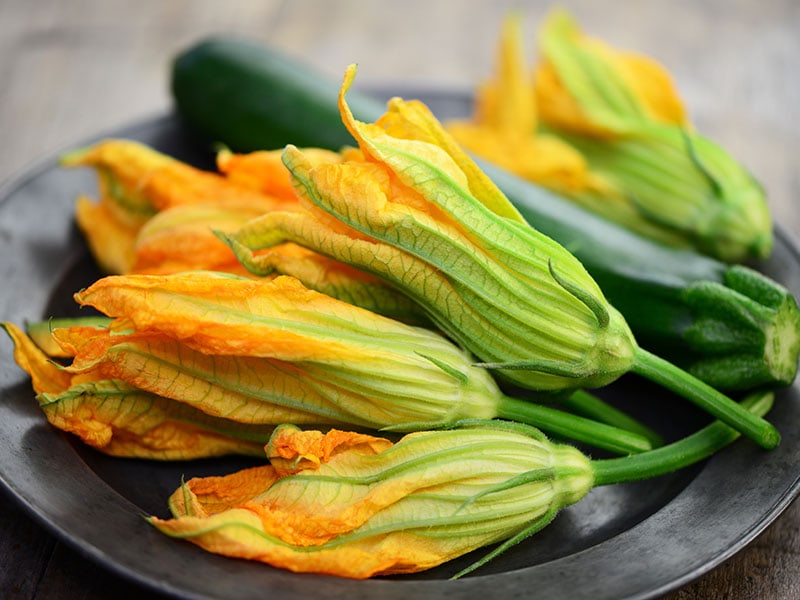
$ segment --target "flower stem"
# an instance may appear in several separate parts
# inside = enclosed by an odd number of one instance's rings
[[[606,485],[646,479],[678,470],[696,463],[708,457],[737,439],[740,435],[739,431],[718,420],[702,429],[678,441],[653,450],[630,456],[592,461],[595,478],[595,486]],[[774,394],[768,391],[752,393],[736,406],[753,416],[762,417],[771,409],[774,399]]]
[[[624,412],[607,403],[596,396],[584,390],[577,390],[560,402],[560,406],[584,417],[635,433],[648,439],[653,447],[657,447],[663,445],[663,438],[656,432]]]
[[[780,442],[780,435],[774,426],[759,416],[751,413],[728,397],[671,363],[639,347],[634,358],[632,371],[676,393],[692,402],[697,406],[741,433],[766,449],[774,449]]]
[[[639,434],[543,405],[504,396],[498,407],[498,417],[532,425],[550,434],[620,454],[638,453],[652,449],[652,444],[647,438]]]

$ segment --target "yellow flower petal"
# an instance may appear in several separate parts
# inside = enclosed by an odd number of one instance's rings
[[[31,376],[33,388],[36,393],[54,392],[56,393],[67,389],[71,383],[72,376],[53,363],[25,332],[12,323],[5,322],[1,324],[4,329],[11,339],[14,345],[14,358],[18,366]]]
[[[212,418],[184,404],[156,396],[114,380],[102,380],[77,385],[59,394],[41,394],[38,398],[41,407],[49,422],[55,427],[78,436],[84,443],[102,452],[114,456],[163,460],[184,460],[233,454],[256,456],[262,455],[262,449],[271,432],[271,428],[244,427],[226,420]]]
[[[337,387],[325,374],[315,373],[312,369],[259,357],[217,356],[191,350],[178,342],[159,335],[141,333],[125,335],[107,334],[94,335],[82,343],[69,370],[78,381],[85,374],[92,378],[119,380],[137,388],[193,407],[209,415],[245,424],[274,425],[289,421],[302,424],[345,424],[379,427],[394,423],[398,413],[380,409],[378,399]]]
[[[509,14],[503,23],[495,67],[496,78],[483,83],[478,89],[476,96],[475,121],[493,130],[512,136],[526,137],[534,134],[537,126],[537,115],[535,95],[530,81],[522,37],[521,17],[517,12]]]
[[[128,272],[135,259],[134,252],[134,245],[137,233],[141,223],[132,224],[129,219],[121,219],[110,202],[106,200],[95,203],[85,196],[79,196],[76,205],[76,222],[86,240],[92,255],[103,272],[112,274]]]
[[[96,204],[84,196],[79,199],[76,209],[77,221],[98,264],[106,273],[128,273],[138,260],[135,247],[140,229],[155,215],[170,208],[196,204],[212,204],[222,210],[225,206],[234,211],[246,206],[252,216],[275,209],[293,209],[297,204],[292,192],[282,199],[239,184],[217,173],[200,170],[134,141],[113,139],[101,142],[89,148],[74,151],[62,158],[62,165],[73,167],[91,167],[97,170],[100,187],[100,200]],[[151,226],[151,232],[163,226],[163,222]],[[175,224],[174,216],[164,219]],[[226,253],[233,269],[232,257]],[[217,251],[224,251],[220,246]]]
[[[289,360],[328,360],[339,363],[362,360],[375,360],[378,349],[361,350],[361,346],[348,343],[346,332],[350,327],[360,344],[365,335],[356,332],[358,322],[367,317],[366,311],[307,289],[293,278],[281,277],[267,281],[239,278],[229,275],[204,272],[188,272],[167,276],[128,275],[103,278],[75,296],[79,303],[93,306],[108,316],[123,316],[134,324],[137,329],[159,331],[206,353],[260,356],[266,355]],[[387,334],[397,326],[385,318],[382,322]],[[294,322],[300,333],[288,330],[282,321]],[[332,320],[336,329],[326,328],[326,320]]]
[[[520,18],[518,14],[512,13],[503,22],[494,78],[480,85],[476,93],[474,113],[470,119],[455,120],[446,124],[447,130],[457,141],[474,154],[518,176],[562,193],[573,195],[590,193],[596,198],[595,191],[607,185],[589,170],[586,160],[575,148],[556,137],[537,131],[538,117],[532,77],[525,59]]]
[[[234,231],[248,221],[268,211],[263,206],[244,203],[240,204],[198,204],[178,206],[162,211],[149,220],[138,233],[135,243],[135,259],[130,269],[124,272],[147,274],[164,274],[190,270],[214,270],[240,274],[246,273],[228,247],[214,234],[213,230]]]
[[[375,143],[386,142],[402,151],[417,152],[429,159],[446,174],[464,187],[485,206],[500,216],[522,223],[524,219],[496,186],[481,170],[437,120],[422,102],[405,102],[397,98],[390,100],[387,113],[373,125],[361,123],[355,120],[345,100],[345,96],[355,77],[355,67],[351,65],[346,72],[339,98],[339,104],[344,123],[360,145],[361,151],[381,160],[381,153]],[[319,163],[308,161],[315,166]]]
[[[471,365],[471,357],[437,333],[399,323],[308,290],[286,276],[270,281],[253,281],[207,273],[188,273],[164,277],[128,276],[102,279],[84,292],[86,301],[118,317],[117,326],[104,331],[56,330],[60,343],[75,350],[69,372],[118,379],[144,390],[187,403],[206,413],[248,423],[276,424],[286,422],[408,428],[420,423],[447,424],[465,416],[495,418],[502,395],[487,371]],[[135,332],[123,333],[123,327],[134,327]]]
[[[346,431],[334,430],[324,433],[317,431],[304,431],[294,426],[282,425],[274,431],[269,443],[267,456],[280,477],[307,469],[317,470],[322,463],[327,463],[337,454],[344,452],[368,455],[376,454],[392,446],[389,440],[370,435]]]
[[[152,213],[179,205],[209,202],[218,204],[252,202],[257,205],[268,202],[274,207],[285,207],[294,203],[293,199],[275,199],[245,186],[238,185],[217,173],[202,170],[161,153],[143,144],[131,140],[111,139],[98,143],[90,148],[68,154],[61,162],[67,167],[87,166],[95,168],[107,184],[110,180],[118,190],[103,195],[113,195],[126,205],[133,204]]]
[[[566,11],[558,10],[550,14],[543,25],[540,36],[543,60],[535,75],[537,101],[542,121],[567,131],[605,138],[611,138],[628,133],[647,123],[666,123],[684,126],[689,125],[683,104],[667,71],[655,61],[647,57],[614,49],[603,42],[583,35]]]
[[[245,154],[235,154],[226,149],[217,154],[217,165],[220,172],[230,181],[238,185],[264,193],[268,195],[288,200],[294,200],[295,196],[290,175],[281,160],[281,150],[265,151],[258,151]],[[313,162],[327,162],[336,161],[340,159],[338,154],[331,151],[315,148],[306,149]]]
[[[273,427],[242,425],[227,419],[209,416],[188,405],[152,394],[117,380],[105,378],[101,368],[91,365],[79,371],[57,366],[42,352],[22,330],[10,323],[2,324],[15,345],[15,359],[20,367],[30,374],[38,403],[49,423],[61,430],[78,436],[84,443],[110,455],[165,460],[187,459],[232,454],[260,456]],[[55,330],[53,335],[69,354],[79,354],[78,361],[84,361],[80,353],[98,352],[97,346],[110,338],[108,330],[76,326]]]

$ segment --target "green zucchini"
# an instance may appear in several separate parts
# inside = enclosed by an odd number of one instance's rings
[[[253,41],[227,37],[213,37],[202,41],[181,54],[174,61],[171,76],[171,89],[179,115],[214,141],[219,141],[240,152],[279,148],[291,143],[299,147],[318,147],[336,149],[354,142],[341,121],[337,104],[339,83],[318,74],[288,57]],[[363,94],[349,99],[354,112],[364,118],[376,118],[384,112],[384,106]]]
[[[800,349],[800,311],[792,294],[780,284],[747,267],[727,265],[690,251],[668,248],[630,232],[583,209],[558,196],[484,162],[477,161],[534,227],[562,244],[580,259],[610,300],[625,317],[639,342],[719,389],[732,391],[790,384],[796,376]],[[337,104],[338,83],[322,76],[307,66],[262,44],[234,38],[218,37],[199,42],[175,58],[172,71],[172,91],[178,114],[200,133],[237,151],[278,148],[288,144],[336,149],[354,142],[340,120]],[[347,98],[357,118],[372,122],[384,112],[384,106],[366,95],[351,91]]]

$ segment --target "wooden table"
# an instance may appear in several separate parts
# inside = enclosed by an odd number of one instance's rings
[[[366,84],[467,90],[490,72],[500,18],[511,2],[407,0],[400,2],[356,0],[279,1],[215,0],[71,0],[0,0],[0,182],[28,165],[102,131],[169,110],[168,76],[170,56],[210,32],[233,32],[262,40],[308,61],[337,79],[348,63],[359,62],[359,79]],[[589,31],[620,46],[639,50],[660,59],[674,75],[699,129],[728,147],[765,183],[776,220],[793,235],[800,235],[798,156],[800,139],[800,4],[787,0],[760,2],[739,1],[565,2]],[[91,563],[49,534],[0,491],[0,599],[103,598],[142,598],[146,592]],[[668,598],[800,598],[800,505],[794,504],[752,544],[703,578],[671,594]],[[533,33],[549,3],[527,1],[522,9],[533,55]]]

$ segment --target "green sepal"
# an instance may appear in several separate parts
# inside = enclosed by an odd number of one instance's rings
[[[520,360],[516,361],[492,362],[478,362],[473,365],[490,370],[524,370],[547,374],[572,379],[580,379],[594,374],[593,370],[589,369],[586,365],[578,363],[569,363],[561,361],[539,360]]]
[[[469,380],[468,376],[463,372],[429,355],[419,352],[416,353],[432,363],[463,385],[468,385]]]

